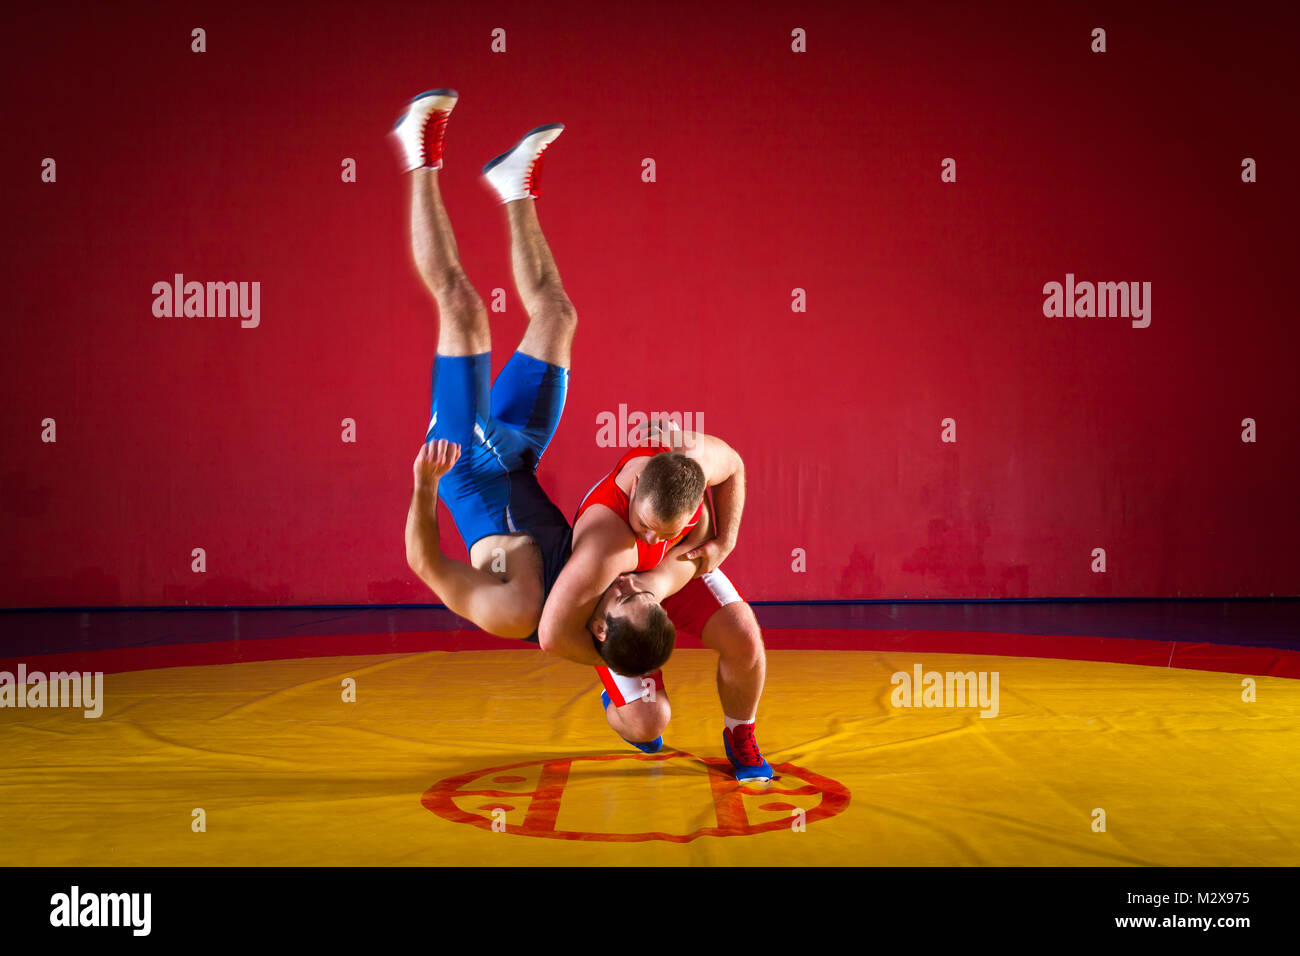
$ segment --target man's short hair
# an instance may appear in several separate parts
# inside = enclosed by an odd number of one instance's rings
[[[692,514],[700,504],[706,487],[706,480],[701,467],[695,460],[679,452],[666,452],[652,456],[641,472],[638,481],[638,490],[644,495],[656,517],[662,520],[670,520],[684,514]]]
[[[629,677],[642,677],[657,671],[668,661],[675,643],[675,626],[661,605],[655,604],[648,607],[639,626],[624,616],[606,616],[606,640],[595,642],[599,654],[613,672]]]

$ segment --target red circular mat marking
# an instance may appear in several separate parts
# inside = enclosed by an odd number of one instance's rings
[[[487,817],[460,809],[454,800],[467,796],[493,797],[498,794],[486,788],[469,786],[477,781],[506,782],[506,775],[491,775],[527,767],[541,767],[535,791],[511,794],[512,798],[530,797],[522,824],[507,825],[504,832],[543,838],[608,842],[640,842],[653,840],[686,843],[703,836],[740,836],[788,829],[791,823],[785,818],[758,824],[749,823],[745,808],[745,796],[780,795],[820,796],[820,802],[805,813],[803,822],[807,825],[838,815],[846,808],[852,795],[844,785],[788,763],[773,767],[779,776],[761,792],[738,785],[729,761],[724,758],[703,758],[684,752],[652,755],[605,755],[542,760],[472,771],[435,783],[422,797],[422,806],[447,820],[493,830],[493,821]],[[703,826],[685,833],[644,832],[640,833],[618,833],[557,830],[555,826],[571,768],[579,763],[624,760],[655,762],[674,759],[694,760],[704,765],[708,772],[717,826]],[[759,809],[796,809],[793,805],[769,802]],[[494,804],[484,804],[478,810],[506,809]],[[637,778],[630,775],[627,784],[635,787]]]

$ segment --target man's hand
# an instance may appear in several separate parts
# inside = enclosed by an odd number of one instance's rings
[[[422,446],[413,464],[413,476],[416,489],[427,488],[436,488],[439,479],[453,468],[460,457],[461,449],[460,445],[444,439],[430,442]]]
[[[699,564],[696,576],[708,573],[719,567],[734,548],[734,544],[730,545],[726,544],[716,537],[687,552],[684,558],[692,560],[698,560]]]
[[[656,419],[640,425],[630,432],[628,444],[632,447],[644,447],[650,445],[663,445],[678,451],[684,451],[694,446],[688,442],[688,436],[678,424],[669,419]]]

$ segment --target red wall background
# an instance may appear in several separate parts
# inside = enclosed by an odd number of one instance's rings
[[[525,324],[511,285],[504,216],[478,179],[480,165],[540,122],[569,126],[547,156],[539,213],[581,319],[568,410],[540,474],[566,513],[618,455],[596,445],[596,415],[619,408],[691,411],[746,457],[750,492],[740,543],[727,569],[751,599],[1300,594],[1295,303],[1297,183],[1293,25],[1258,7],[1130,4],[636,5],[580,3],[400,4],[378,2],[271,10],[252,3],[93,6],[4,14],[4,309],[0,601],[5,606],[355,603],[434,601],[405,566],[402,538],[411,463],[425,429],[436,318],[408,254],[406,187],[385,134],[411,94],[445,84],[462,92],[449,129],[443,187],[469,275],[483,294],[509,289],[508,312],[492,316],[499,369]],[[261,281],[261,327],[242,330],[237,319],[154,318],[152,285],[179,272],[191,280]],[[1081,280],[1152,282],[1152,320],[1044,318],[1042,285],[1070,272]],[[1242,158],[1257,159],[1259,182],[1241,182]],[[1090,52],[1092,28],[1106,28],[1108,52]],[[207,53],[190,52],[192,28],[207,30]],[[958,182],[940,182],[942,158],[956,159]],[[42,158],[57,160],[57,183],[40,181]],[[358,182],[340,182],[343,158],[357,160]],[[791,313],[793,288],[807,290],[807,314]],[[356,419],[358,442],[341,442],[341,419]],[[207,573],[190,571],[192,548],[206,549]],[[939,441],[945,417],[957,420],[957,443]],[[790,51],[793,28],[807,30],[807,53]],[[56,419],[57,443],[41,441],[42,419]],[[1096,547],[1107,549],[1106,574],[1089,569]],[[657,161],[657,182],[640,181],[644,157]],[[1240,440],[1245,417],[1258,422],[1258,442]],[[507,52],[489,49],[495,27],[506,29]],[[806,572],[791,570],[794,548],[806,551]]]

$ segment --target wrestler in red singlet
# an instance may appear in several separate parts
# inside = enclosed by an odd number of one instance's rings
[[[616,482],[620,472],[636,458],[648,458],[676,449],[656,443],[628,451],[608,474],[589,491],[582,501],[575,517],[575,528],[588,508],[600,504],[614,512],[634,534],[637,546],[636,573],[652,570],[662,562],[670,548],[683,539],[702,520],[704,503],[702,499],[690,520],[671,540],[650,544],[633,528],[630,497]],[[722,608],[744,600],[721,569],[715,568],[690,580],[677,592],[662,600],[661,606],[671,621],[677,635],[687,634],[702,640],[706,626]],[[732,717],[725,714],[724,746],[739,780],[770,780],[774,773],[763,757],[754,739],[754,717]],[[597,670],[604,688],[602,700],[608,715],[613,715],[609,707],[621,708],[647,701],[655,708],[657,695],[665,694],[662,668],[642,677],[614,673],[608,666],[597,666]],[[656,753],[664,746],[661,732],[654,740],[635,741],[623,738],[644,753]],[[647,522],[647,513],[643,508],[637,516],[638,523]],[[611,716],[610,723],[621,736],[624,732]],[[651,527],[650,536],[655,537],[660,529]],[[723,672],[720,665],[719,675],[720,689]]]
[[[618,475],[629,462],[638,457],[650,457],[677,449],[662,445],[650,445],[633,449],[623,456],[613,470],[587,493],[580,505],[574,521],[575,527],[585,510],[594,505],[603,505],[616,513],[630,527],[630,498],[618,485],[616,481]],[[671,540],[651,545],[638,535],[636,539],[638,560],[635,572],[642,572],[654,568],[663,560],[669,549],[686,536],[696,525],[702,516],[704,504],[702,499],[693,516],[678,536]]]

